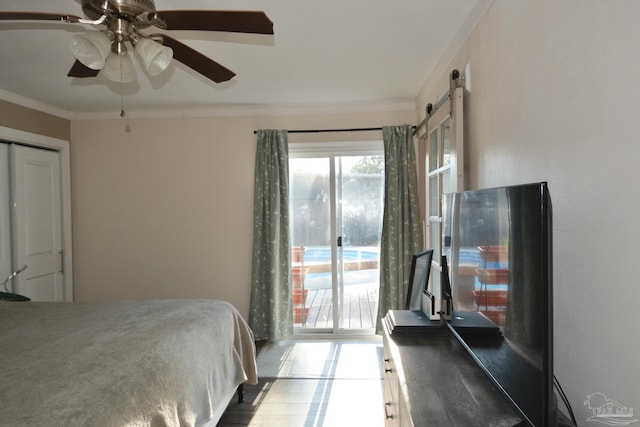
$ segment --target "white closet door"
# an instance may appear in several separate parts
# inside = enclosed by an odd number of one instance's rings
[[[19,268],[26,265],[27,269],[17,276],[16,292],[28,296],[33,300],[48,301],[64,301],[64,287],[62,273],[62,251],[61,184],[59,152],[32,148],[24,146],[11,145],[11,155],[14,164],[13,189],[13,198],[15,205],[13,224],[15,231],[15,253],[14,267]]]
[[[9,183],[9,174],[8,145],[0,142],[0,284],[11,274],[11,251],[10,212]],[[10,283],[7,290],[11,291]],[[0,288],[0,292],[5,290]]]

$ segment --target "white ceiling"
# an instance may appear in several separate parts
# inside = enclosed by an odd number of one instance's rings
[[[262,10],[273,20],[275,36],[186,31],[171,31],[172,36],[234,71],[237,75],[229,82],[217,84],[175,61],[163,75],[151,78],[137,67],[137,81],[123,86],[124,102],[128,112],[203,109],[235,106],[366,105],[405,102],[412,102],[439,61],[484,6],[487,0],[224,0],[156,0],[157,10],[195,9]],[[0,99],[49,108],[70,115],[121,111],[120,85],[102,77],[79,79],[66,76],[74,60],[68,44],[73,33],[86,31],[89,26],[51,22],[0,21]],[[0,0],[0,11],[36,11],[83,16],[79,0]]]

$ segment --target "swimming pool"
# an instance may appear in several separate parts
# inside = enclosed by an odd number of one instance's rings
[[[359,284],[368,283],[372,282],[377,283],[379,279],[379,268],[378,264],[379,254],[379,247],[343,247],[344,270],[344,285]],[[311,246],[306,248],[304,256],[304,263],[309,271],[306,275],[305,282],[305,288],[310,289],[320,289],[331,288],[332,277],[331,274],[331,248],[328,246]]]
[[[345,261],[368,260],[377,260],[379,256],[379,248],[375,247],[343,247],[343,258]],[[310,246],[306,248],[304,256],[304,262],[331,262],[331,248],[328,246]]]

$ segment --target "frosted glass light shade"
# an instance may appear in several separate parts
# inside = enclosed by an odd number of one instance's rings
[[[106,59],[110,52],[111,43],[109,39],[103,32],[96,31],[80,34],[72,35],[70,47],[72,52],[76,59],[89,68],[96,70],[100,70],[104,67]]]
[[[172,49],[154,41],[149,39],[141,39],[136,43],[135,48],[137,53],[140,57],[149,75],[155,76],[161,73],[170,65],[173,55],[173,51]]]
[[[101,73],[108,79],[115,82],[120,82],[127,83],[135,80],[135,72],[131,58],[126,52],[121,55],[112,52],[107,56],[104,68]]]

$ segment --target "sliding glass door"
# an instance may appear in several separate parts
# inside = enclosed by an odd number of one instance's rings
[[[383,157],[379,144],[357,146],[347,150],[343,147],[336,147],[332,150],[297,150],[292,146],[290,162],[292,267],[291,278],[295,333],[329,333],[333,334],[374,333],[377,310],[379,282],[379,251],[382,220],[384,176],[383,171]]]

